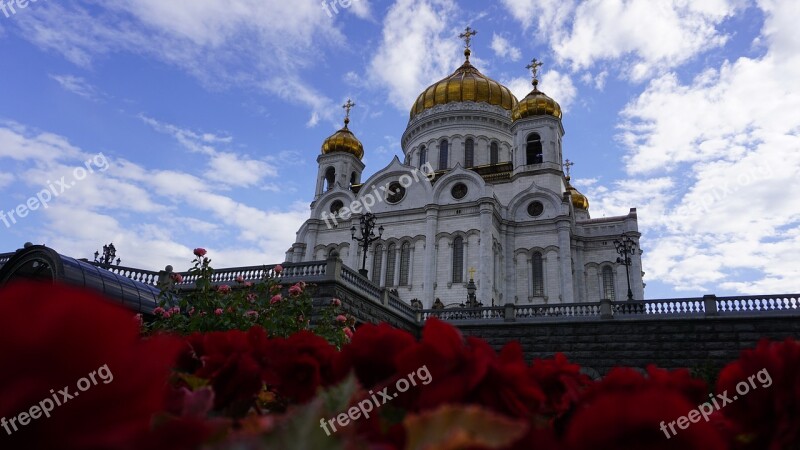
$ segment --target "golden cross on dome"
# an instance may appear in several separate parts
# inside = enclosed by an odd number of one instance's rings
[[[476,35],[477,31],[470,28],[472,27],[467,26],[464,33],[460,34],[459,37],[460,38],[464,39],[465,43],[465,48],[468,49],[470,48],[471,42],[472,37]]]
[[[539,69],[543,64],[543,63],[535,58],[534,58],[531,63],[532,64],[527,65],[526,68],[532,71],[533,78],[534,84],[538,84],[538,75]]]
[[[476,271],[474,268],[470,267],[469,271],[470,275],[470,279],[474,279],[474,275]]]
[[[349,120],[351,110],[356,104],[352,102],[350,98],[348,98],[346,103],[342,106],[346,111],[346,120],[350,121]]]
[[[567,177],[570,177],[570,172],[571,166],[574,166],[574,162],[570,161],[572,160],[567,159],[564,163],[564,165]]]

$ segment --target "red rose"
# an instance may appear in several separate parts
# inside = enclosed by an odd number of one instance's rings
[[[425,324],[420,342],[406,349],[397,356],[396,362],[399,376],[404,376],[425,366],[431,375],[432,381],[427,385],[419,384],[397,399],[398,404],[412,410],[428,409],[447,403],[465,403],[468,396],[486,375],[491,361],[495,356],[493,349],[484,341],[471,337],[465,341],[458,329],[436,318],[430,318]]]
[[[698,408],[698,404],[687,393],[686,385],[692,386],[680,371],[675,375],[650,367],[649,371],[657,375],[647,378],[636,370],[628,368],[613,369],[604,379],[588,388],[566,424],[565,443],[569,450],[611,450],[668,449],[725,450],[727,447],[718,429],[698,415],[698,421],[693,423],[686,419],[688,426],[683,429],[677,424],[678,420]]]
[[[395,363],[395,356],[406,349],[416,345],[416,340],[410,333],[395,328],[385,323],[377,324],[364,324],[353,334],[352,341],[343,348],[337,359],[337,367],[344,373],[354,368],[356,376],[363,386],[368,389],[389,378],[398,374],[398,369]]]
[[[524,363],[522,348],[519,342],[513,341],[505,346],[498,357],[491,361],[488,372],[471,396],[474,402],[510,416],[520,418],[527,418],[540,411],[542,405],[545,401],[545,396],[539,387],[530,377],[528,373],[528,366]]]
[[[578,401],[581,391],[593,381],[586,375],[581,373],[579,365],[570,363],[562,353],[556,353],[552,359],[535,359],[528,371],[529,375],[545,394],[546,398],[542,412],[551,415],[559,415],[564,413],[568,410]]]
[[[275,266],[274,269],[273,269],[276,274],[280,274],[283,270],[283,266],[279,264]]]
[[[800,343],[790,337],[783,342],[760,341],[756,348],[742,352],[740,359],[726,366],[719,375],[716,391],[733,400],[719,410],[731,422],[730,426],[735,432],[735,439],[745,449],[760,449],[778,450],[800,448]],[[718,399],[718,404],[724,403],[722,399]]]
[[[20,283],[3,288],[0,296],[4,314],[0,315],[0,402],[0,418],[4,418],[12,434],[0,427],[0,447],[7,449],[57,448],[62,449],[126,449],[148,432],[153,414],[161,410],[164,404],[164,389],[180,345],[180,340],[159,336],[142,341],[131,312],[92,292],[60,285]],[[21,413],[39,415],[39,417],[20,420]],[[17,431],[9,422],[14,417]],[[50,409],[48,419],[44,414],[44,409]],[[52,404],[55,397],[62,405]]]
[[[200,362],[198,369],[194,371],[193,375],[209,380],[214,390],[215,396],[214,401],[215,409],[220,410],[231,407],[237,412],[245,413],[262,387],[261,374],[263,367],[259,359],[259,350],[267,345],[266,334],[262,328],[255,327],[247,332],[236,330],[191,335],[186,339],[192,351],[192,357]],[[183,356],[181,367],[192,367],[192,363]]]
[[[202,257],[206,255],[207,254],[207,250],[203,248],[195,248],[193,252],[195,256],[200,257]]]
[[[262,376],[265,382],[273,386],[280,395],[296,403],[303,403],[314,397],[319,386],[329,386],[344,378],[334,370],[334,362],[337,352],[335,348],[323,338],[307,331],[300,331],[285,339],[281,338],[276,338],[269,341],[269,345],[265,346],[265,355],[266,368]]]

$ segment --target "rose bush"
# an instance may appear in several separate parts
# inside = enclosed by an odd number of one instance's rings
[[[760,371],[768,370],[772,380],[714,413],[710,422],[700,421],[668,438],[659,426],[687,414],[709,398],[705,382],[682,370],[616,368],[600,380],[591,380],[563,355],[526,362],[519,344],[510,342],[497,352],[482,339],[462,336],[455,327],[433,318],[427,321],[420,339],[384,324],[362,326],[341,346],[305,328],[276,332],[264,326],[188,333],[184,324],[197,313],[221,309],[223,318],[237,308],[217,301],[223,296],[246,296],[255,293],[265,307],[277,293],[267,283],[266,296],[245,286],[233,286],[229,294],[208,288],[208,304],[196,304],[193,316],[183,305],[163,305],[157,334],[140,335],[134,315],[89,292],[61,286],[22,284],[0,290],[4,314],[0,315],[0,364],[0,418],[13,418],[50,395],[50,389],[70,386],[104,363],[113,371],[114,381],[93,387],[52,412],[51,418],[35,420],[11,434],[0,428],[0,448],[7,449],[331,449],[542,449],[546,450],[627,449],[794,450],[800,447],[798,416],[800,409],[800,344],[791,339],[779,343],[764,341],[719,372],[717,392],[731,391]],[[339,417],[382,392],[391,395],[370,413],[327,435],[319,422]],[[286,292],[275,305],[303,298],[308,287],[298,284],[299,294]],[[292,322],[307,324],[310,311],[290,309]],[[414,373],[417,382],[395,397],[390,394]],[[337,314],[330,317],[330,328],[343,332]],[[169,323],[179,327],[167,337]],[[429,378],[420,377],[423,366]]]

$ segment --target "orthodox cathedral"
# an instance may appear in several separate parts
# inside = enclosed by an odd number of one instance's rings
[[[533,90],[520,101],[505,86],[487,77],[470,63],[470,38],[476,33],[468,28],[461,37],[466,39],[465,61],[454,73],[424,89],[411,107],[409,121],[401,140],[404,161],[395,158],[367,180],[362,180],[364,148],[349,127],[349,111],[354,104],[347,100],[344,127],[323,141],[310,217],[301,227],[285,258],[289,262],[324,260],[335,251],[350,268],[359,269],[376,285],[396,290],[404,301],[430,308],[435,304],[459,304],[467,300],[469,281],[474,279],[477,300],[486,306],[514,303],[519,305],[594,302],[604,299],[623,301],[630,298],[641,300],[645,297],[636,208],[621,216],[591,219],[588,199],[570,184],[570,160],[564,160],[562,145],[563,133],[561,105],[538,89],[538,70],[542,63],[532,61]],[[380,226],[366,252],[353,236],[367,212],[375,215],[375,227]],[[622,260],[616,246],[625,234],[636,249]]]

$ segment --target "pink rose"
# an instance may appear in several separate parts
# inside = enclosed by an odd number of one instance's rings
[[[244,284],[245,287],[252,287],[253,285],[253,283],[249,281],[246,281]]]
[[[348,339],[352,339],[353,335],[353,331],[348,327],[346,327],[342,329],[344,333]]]
[[[226,294],[230,292],[231,291],[231,287],[228,285],[221,285],[217,287],[218,291],[224,294]]]
[[[219,316],[223,314],[223,310],[220,308],[216,308],[214,312],[215,315]]]
[[[289,294],[293,296],[299,296],[303,291],[303,287],[300,286],[300,283],[297,283],[289,288]]]
[[[245,316],[257,319],[259,315],[257,311],[250,310],[245,313]]]
[[[157,316],[159,316],[163,315],[166,311],[164,308],[160,307],[156,307],[153,311],[153,314]]]
[[[347,321],[347,318],[343,315],[338,315],[336,318],[337,321],[343,323]]]
[[[179,314],[180,312],[180,307],[176,306],[172,308],[171,308],[170,312],[173,314]]]
[[[179,273],[174,273],[170,275],[172,279],[175,283],[182,283],[183,281],[183,276]]]
[[[335,297],[332,301],[332,305],[336,307],[338,307],[342,304],[340,299],[336,298]]]
[[[282,299],[282,297],[280,294],[276,294],[278,295],[275,295],[271,298],[270,303],[273,304],[279,303]]]
[[[170,318],[172,314],[168,311],[163,313],[163,318],[167,319]]]
[[[244,277],[241,275],[240,275],[236,277],[235,281],[238,283],[244,283]]]
[[[207,254],[207,250],[203,248],[195,248],[193,252],[197,257],[202,257]]]
[[[274,273],[280,274],[283,270],[283,266],[279,264],[275,266],[273,270],[276,272]]]

